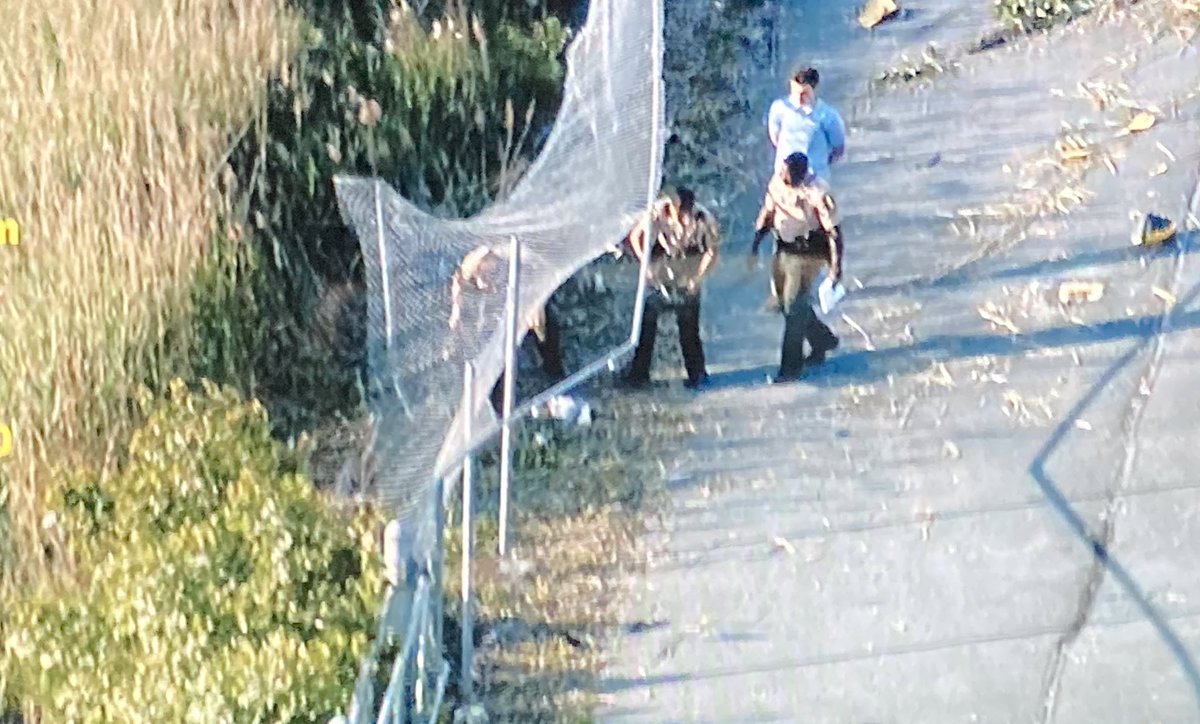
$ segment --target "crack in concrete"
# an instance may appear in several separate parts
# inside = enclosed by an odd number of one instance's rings
[[[1049,662],[1047,680],[1044,686],[1042,724],[1051,724],[1067,660],[1067,649],[1073,644],[1087,624],[1095,605],[1096,596],[1111,566],[1109,549],[1114,539],[1117,500],[1127,488],[1133,473],[1138,451],[1138,431],[1158,378],[1162,370],[1165,351],[1165,336],[1169,329],[1173,307],[1168,307],[1159,316],[1154,333],[1151,354],[1141,377],[1142,383],[1129,401],[1123,427],[1124,458],[1116,484],[1110,491],[1105,509],[1101,515],[1102,528],[1099,536],[1092,536],[1089,541],[1093,554],[1093,561],[1074,617],[1056,643]],[[1173,258],[1171,293],[1178,295],[1186,258],[1186,246],[1182,241]],[[1188,203],[1188,216],[1194,216],[1200,200],[1200,179]],[[1181,661],[1186,675],[1189,662]]]
[[[1075,615],[1065,631],[1059,638],[1053,649],[1044,686],[1042,724],[1050,724],[1053,719],[1057,698],[1065,669],[1067,648],[1072,645],[1086,625],[1091,615],[1098,591],[1105,578],[1107,551],[1114,538],[1115,528],[1115,496],[1110,496],[1102,518],[1102,528],[1099,535],[1093,537],[1090,543],[1094,555],[1093,562],[1083,588]]]
[[[1088,543],[1094,557],[1074,616],[1056,643],[1048,667],[1049,673],[1044,687],[1042,724],[1051,724],[1067,660],[1067,650],[1076,640],[1089,621],[1099,589],[1103,583],[1110,566],[1109,549],[1115,537],[1115,521],[1118,495],[1126,488],[1133,471],[1138,451],[1137,436],[1143,414],[1162,365],[1163,335],[1170,310],[1168,308],[1159,318],[1154,338],[1154,350],[1142,376],[1145,382],[1144,393],[1138,390],[1129,401],[1123,427],[1123,441],[1124,455],[1119,476],[1107,497],[1106,505],[1100,516],[1102,529],[1098,535],[1089,536]],[[1171,291],[1176,293],[1182,264],[1182,251],[1176,257],[1176,272]]]

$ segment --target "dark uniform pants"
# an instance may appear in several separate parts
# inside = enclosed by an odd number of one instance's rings
[[[555,379],[565,378],[566,374],[562,355],[560,326],[551,306],[547,304],[544,310],[544,328],[533,330],[535,342],[544,373]]]
[[[560,326],[551,306],[547,304],[544,309],[544,326],[540,329],[535,328],[531,330],[544,373],[556,381],[563,379],[566,375],[562,354]],[[503,374],[493,388],[491,396],[492,405],[497,415],[501,415],[503,403]]]
[[[812,294],[815,283],[828,260],[828,254],[814,251],[798,252],[790,251],[777,245],[773,261],[772,278],[773,288],[785,321],[779,374],[782,378],[799,376],[803,368],[803,342],[807,338],[814,353],[829,351],[837,345],[837,338],[829,327],[819,319],[812,305]]]
[[[667,299],[652,289],[645,305],[639,340],[629,370],[629,380],[636,382],[649,381],[659,318],[664,312],[674,312],[678,327],[683,360],[689,382],[694,383],[701,381],[706,373],[706,364],[699,330],[700,310],[700,292],[680,294],[675,302]]]

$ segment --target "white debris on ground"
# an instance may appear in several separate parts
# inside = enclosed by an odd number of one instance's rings
[[[534,419],[553,419],[570,425],[587,426],[593,422],[591,405],[587,401],[582,401],[571,395],[559,395],[550,398],[544,406],[535,407],[529,414]]]

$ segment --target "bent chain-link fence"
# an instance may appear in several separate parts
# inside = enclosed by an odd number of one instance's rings
[[[436,717],[447,677],[441,639],[442,564],[441,543],[447,479],[461,468],[469,479],[471,453],[498,433],[501,424],[489,403],[492,387],[504,372],[508,350],[521,343],[532,318],[562,283],[613,246],[654,199],[662,179],[662,0],[590,0],[586,22],[568,49],[563,102],[544,148],[516,188],[504,201],[469,219],[438,219],[414,206],[379,179],[339,176],[334,179],[341,212],[362,246],[368,290],[368,402],[375,421],[373,494],[396,514],[387,544],[406,572],[389,590],[375,646],[364,666],[349,719],[370,722],[379,703],[371,684],[384,641],[405,633],[379,720],[404,721],[413,708]],[[644,284],[639,287],[631,339],[547,392],[561,393],[594,375],[631,347],[639,327]],[[514,282],[521,291],[514,305],[516,335],[506,333],[506,291]],[[509,278],[509,255],[520,248],[515,278]],[[464,623],[464,643],[470,639],[469,620]],[[464,545],[465,562],[469,564],[469,540]],[[472,521],[464,511],[464,532]]]

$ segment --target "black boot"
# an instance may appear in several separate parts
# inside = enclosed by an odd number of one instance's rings
[[[822,346],[814,346],[812,352],[806,359],[806,364],[822,364],[826,359],[828,353],[837,349],[840,343],[837,337],[832,337],[832,341]]]
[[[647,386],[650,381],[650,372],[657,333],[659,310],[653,305],[647,304],[644,311],[639,341],[628,369],[623,376],[620,383],[622,387],[633,388],[639,388]]]
[[[684,385],[686,389],[697,389],[705,384],[708,380],[705,357],[699,328],[700,316],[700,301],[698,295],[689,298],[677,309],[676,314],[682,355],[687,376],[687,380]]]

